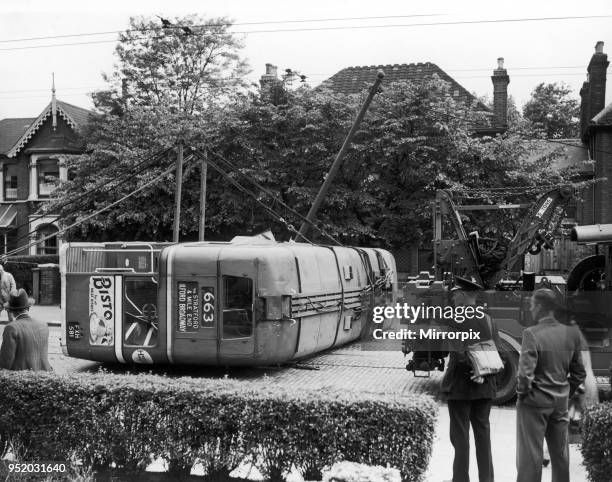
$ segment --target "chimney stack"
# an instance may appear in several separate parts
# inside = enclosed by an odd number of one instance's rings
[[[507,128],[507,119],[508,115],[507,111],[508,97],[507,87],[510,81],[507,71],[504,67],[504,58],[501,57],[497,59],[498,67],[493,72],[493,76],[491,77],[493,84],[493,97],[494,127],[505,129]]]
[[[262,90],[271,85],[279,82],[277,71],[277,66],[270,63],[266,63],[266,73],[261,76],[260,81],[260,85]]]
[[[580,92],[581,98],[581,133],[583,135],[591,119],[601,111],[605,106],[606,75],[609,62],[603,50],[604,45],[604,41],[598,41],[595,46],[595,51],[589,63],[587,70],[587,81],[583,83],[583,86]]]

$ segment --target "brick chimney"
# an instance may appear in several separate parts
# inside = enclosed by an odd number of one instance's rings
[[[605,106],[606,75],[609,62],[606,55],[603,51],[604,41],[598,41],[595,46],[595,51],[589,63],[587,70],[588,74],[587,79],[580,92],[581,98],[581,133],[584,133],[591,119],[601,111]]]
[[[261,76],[260,81],[260,85],[262,90],[268,87],[272,84],[279,82],[277,71],[277,66],[266,62],[266,73]]]
[[[508,115],[507,110],[508,98],[507,87],[510,81],[507,71],[504,67],[504,58],[501,57],[497,59],[498,67],[493,72],[493,76],[491,77],[493,84],[493,105],[494,117],[493,119],[494,127],[503,129],[507,128],[507,119]]]

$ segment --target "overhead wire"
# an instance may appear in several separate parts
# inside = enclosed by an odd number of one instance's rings
[[[321,228],[315,223],[292,208],[274,194],[259,183],[244,173],[236,166],[228,160],[219,154],[214,152],[210,153],[228,166],[235,172],[239,173],[244,178],[250,182],[256,187],[295,216],[301,221],[307,223],[321,234],[334,242],[340,246],[344,245],[330,234]]]
[[[361,17],[348,17],[334,18],[312,19],[285,20],[273,21],[241,22],[208,23],[195,25],[176,25],[129,29],[108,31],[58,35],[35,37],[12,39],[0,39],[0,43],[6,43],[26,41],[78,37],[138,32],[155,31],[161,31],[171,29],[183,29],[184,27],[195,28],[220,27],[226,27],[252,25],[279,24],[288,23],[308,23],[338,21],[384,19],[442,16],[445,14],[414,14],[412,15],[369,16]]]
[[[152,180],[148,182],[114,202],[77,221],[66,227],[60,229],[59,231],[27,244],[27,245],[19,247],[1,256],[0,257],[4,259],[17,253],[37,245],[62,234],[79,225],[108,210],[147,188],[160,180],[174,170],[174,165]]]
[[[121,173],[117,176],[99,184],[75,197],[67,200],[57,205],[51,205],[51,209],[62,209],[83,199],[96,193],[96,192],[123,177],[128,176],[125,180],[116,183],[113,187],[116,188],[130,180],[135,173],[147,164],[152,163],[160,158],[169,152],[171,148],[167,148],[146,157],[135,165],[130,167],[127,171]],[[69,217],[66,215],[64,216],[49,214],[44,213],[40,215],[50,218],[53,218],[54,222]],[[20,228],[31,225],[29,221],[16,226],[11,227],[11,231],[19,230]],[[36,229],[17,238],[16,241],[19,241],[36,233]]]
[[[442,22],[414,23],[408,24],[368,25],[336,26],[300,28],[236,31],[229,31],[221,33],[209,32],[194,32],[180,34],[185,36],[222,35],[233,35],[240,34],[245,35],[263,33],[301,32],[324,31],[351,30],[416,27],[469,25],[530,22],[575,20],[611,18],[612,15],[591,15],[585,16],[545,17],[533,17],[529,18],[473,20]],[[117,42],[117,38],[110,40],[104,40],[37,45],[16,47],[0,48],[0,51],[11,51],[42,48],[64,47],[68,46],[97,44]],[[207,25],[199,26],[180,25],[175,27],[182,29],[183,27],[196,28],[205,28]],[[145,37],[133,39],[133,40],[165,38],[165,35],[156,37]],[[159,28],[163,31],[163,26]]]
[[[246,188],[237,181],[227,172],[223,168],[213,161],[207,158],[207,162],[226,179],[239,190],[252,198],[269,213],[273,217],[280,222],[291,232],[298,235],[299,231],[294,226],[287,222],[282,215],[261,201],[256,194]],[[315,244],[305,236],[301,236],[304,240],[310,244]]]

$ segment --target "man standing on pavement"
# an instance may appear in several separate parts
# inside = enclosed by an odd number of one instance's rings
[[[496,390],[495,377],[491,376],[473,380],[473,368],[466,353],[467,347],[462,344],[451,349],[448,366],[441,384],[441,391],[447,400],[450,420],[450,439],[455,451],[452,482],[469,482],[470,424],[474,434],[476,456],[480,482],[494,482],[494,474],[491,446],[489,418],[492,400],[495,396]],[[452,329],[458,331],[470,331],[479,332],[481,341],[492,340],[498,345],[498,332],[489,316],[485,314],[483,318],[467,318],[462,322],[453,322]],[[455,286],[451,291],[452,300],[455,307],[476,306],[478,291],[482,289],[479,285],[461,277],[455,276]]]
[[[29,314],[29,309],[32,303],[24,289],[10,293],[8,302],[4,307],[14,315],[14,320],[7,325],[4,330],[2,344],[0,348],[0,368],[12,370],[52,371],[48,358],[49,328],[45,322],[33,320]]]
[[[12,291],[16,290],[16,284],[14,278],[11,273],[5,271],[3,262],[0,262],[0,314],[4,308],[4,304],[9,301],[9,296]],[[12,314],[11,312],[7,310],[8,316],[9,321],[13,321]]]
[[[517,411],[517,482],[541,482],[543,451],[543,440],[546,439],[550,454],[553,482],[569,482],[568,407],[568,400],[585,380],[586,374],[581,357],[581,342],[578,331],[573,327],[562,324],[555,318],[554,313],[559,307],[555,292],[549,289],[538,289],[531,298],[531,314],[538,324],[524,330],[519,365],[517,392],[518,396]]]

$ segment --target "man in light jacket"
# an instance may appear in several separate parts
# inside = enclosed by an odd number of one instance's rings
[[[10,293],[16,289],[16,284],[14,278],[11,273],[5,271],[3,262],[0,262],[0,314],[4,309],[4,304],[8,302]],[[12,313],[7,310],[9,321],[12,321]]]
[[[581,345],[580,334],[575,327],[562,324],[555,318],[554,313],[559,307],[555,292],[549,289],[540,289],[534,292],[531,301],[531,312],[537,324],[524,330],[519,364],[517,392],[517,482],[541,482],[543,451],[543,442],[545,437],[549,448],[552,470],[552,479],[556,482],[569,482],[568,407],[568,400],[585,380],[586,374],[581,355]]]

